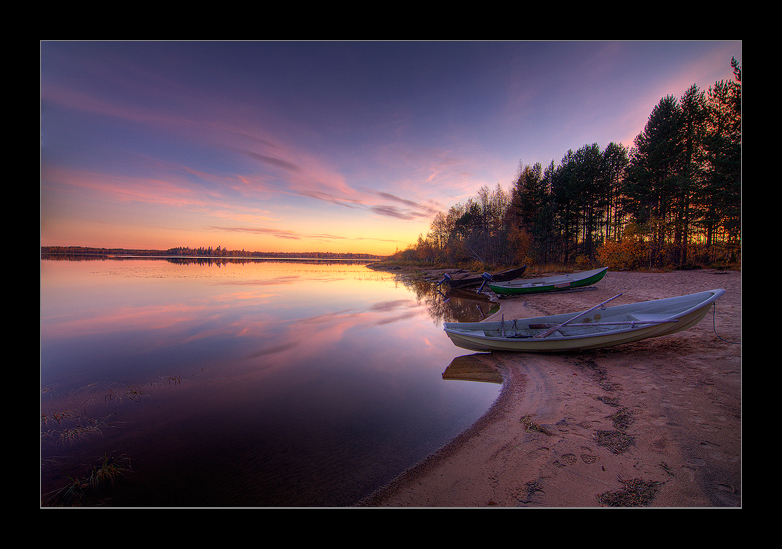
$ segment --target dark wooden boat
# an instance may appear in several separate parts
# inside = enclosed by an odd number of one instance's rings
[[[507,282],[521,277],[526,269],[526,265],[520,267],[494,274],[486,273],[478,277],[472,277],[456,279],[445,273],[444,278],[438,285],[445,283],[452,289],[473,287],[481,285],[487,282]]]

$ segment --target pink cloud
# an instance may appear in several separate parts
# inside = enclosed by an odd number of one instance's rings
[[[197,192],[184,186],[173,183],[167,179],[156,179],[126,176],[109,173],[90,172],[55,166],[42,165],[42,186],[56,185],[60,186],[65,185],[75,190],[79,190],[93,198],[97,196],[123,202],[131,201],[149,204],[176,206],[196,206],[203,207],[210,204],[206,196],[199,196]]]
[[[128,103],[108,101],[80,90],[52,85],[43,86],[41,94],[44,115],[48,103],[92,114],[123,120],[198,142],[209,150],[223,150],[242,155],[248,162],[237,164],[233,173],[211,173],[189,166],[173,166],[159,159],[147,159],[149,171],[154,177],[120,175],[116,173],[80,172],[63,168],[45,167],[46,177],[84,192],[95,192],[117,201],[177,207],[209,207],[215,200],[231,202],[230,193],[235,191],[248,200],[266,200],[276,195],[299,196],[349,208],[366,210],[381,216],[404,220],[424,218],[437,213],[431,202],[403,198],[399,193],[419,194],[416,187],[423,183],[432,185],[441,184],[459,162],[441,154],[413,158],[408,151],[406,160],[397,153],[387,160],[388,165],[397,165],[396,173],[403,173],[406,168],[398,166],[400,160],[417,163],[417,173],[395,182],[395,194],[367,188],[355,188],[347,183],[339,168],[308,153],[292,136],[308,133],[308,129],[281,125],[273,116],[254,105],[232,105],[230,109],[214,101],[204,109],[194,91],[145,73],[136,66],[122,69],[143,76],[132,80],[141,96],[177,95],[186,101],[174,112],[154,109]],[[199,186],[187,180],[186,175],[194,175],[206,184]],[[97,71],[95,65],[80,70]],[[295,146],[285,145],[286,136]],[[105,74],[117,75],[119,71],[111,70]],[[121,76],[115,76],[116,81],[127,80]],[[178,114],[198,111],[198,115]]]

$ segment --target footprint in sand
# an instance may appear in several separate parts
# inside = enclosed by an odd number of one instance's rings
[[[561,459],[562,466],[575,464],[577,462],[577,458],[575,454],[569,453],[561,456],[560,461]]]
[[[558,467],[563,467],[577,463],[578,458],[575,454],[570,453],[562,455],[560,459],[555,461],[554,464]],[[597,460],[597,456],[590,453],[580,453],[581,461],[587,464],[594,464]]]
[[[580,456],[583,462],[587,464],[594,464],[597,460],[597,456],[594,455],[592,449],[587,446],[581,446],[582,454],[581,452]]]

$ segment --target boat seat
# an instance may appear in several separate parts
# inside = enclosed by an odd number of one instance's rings
[[[634,320],[644,322],[660,322],[668,320],[671,316],[671,314],[650,314],[634,313],[629,315],[630,320]]]

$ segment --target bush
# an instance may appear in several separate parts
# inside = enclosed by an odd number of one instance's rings
[[[583,270],[592,267],[592,263],[586,256],[582,255],[578,255],[575,259],[575,264],[577,269]]]
[[[642,266],[646,257],[648,252],[646,243],[638,237],[632,236],[619,242],[609,241],[601,245],[597,252],[597,256],[601,265],[609,267],[610,270],[630,270],[638,268]]]

